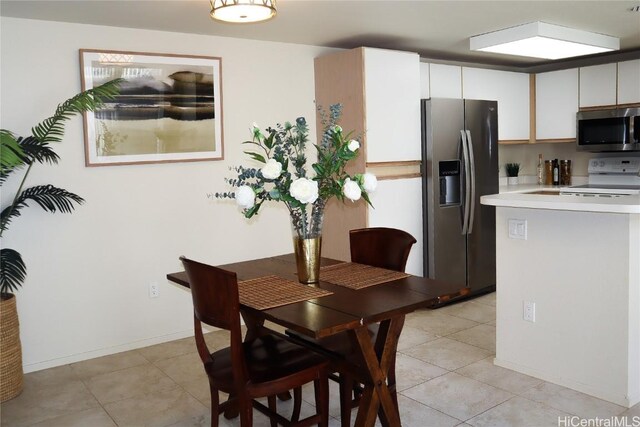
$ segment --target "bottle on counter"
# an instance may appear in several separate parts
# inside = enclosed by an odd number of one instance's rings
[[[546,160],[544,161],[545,167],[545,185],[553,185],[553,162],[550,160]]]
[[[553,171],[553,178],[552,185],[559,185],[559,163],[558,159],[554,159],[552,163]]]
[[[537,184],[539,185],[543,185],[543,158],[542,154],[539,154],[538,164],[537,169]]]
[[[571,160],[561,160],[560,163],[560,185],[565,186],[570,186],[571,184]]]

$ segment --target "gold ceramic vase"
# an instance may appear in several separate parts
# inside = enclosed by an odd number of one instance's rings
[[[306,284],[318,283],[319,281],[321,247],[322,237],[308,238],[301,238],[294,236],[293,240],[298,278],[299,282]]]

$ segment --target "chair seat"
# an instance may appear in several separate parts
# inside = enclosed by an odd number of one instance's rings
[[[315,371],[320,367],[329,364],[324,357],[306,348],[275,335],[267,334],[242,344],[243,349],[247,363],[249,381],[254,384],[274,382],[306,370]],[[231,348],[227,347],[211,354],[213,362],[208,371],[221,390],[227,392],[235,390],[231,360]]]

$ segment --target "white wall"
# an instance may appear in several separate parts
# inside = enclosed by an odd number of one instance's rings
[[[225,161],[85,168],[81,118],[68,122],[65,140],[56,149],[62,160],[58,166],[34,166],[28,185],[50,183],[81,195],[87,202],[71,215],[49,215],[35,207],[24,210],[24,215],[13,222],[2,243],[23,253],[29,276],[17,296],[25,370],[32,371],[192,334],[191,295],[166,281],[165,274],[182,269],[177,257],[183,254],[215,265],[292,251],[287,211],[280,205],[265,206],[258,217],[247,222],[232,202],[211,201],[206,194],[226,189],[223,177],[230,176],[229,165],[247,164],[240,142],[249,138],[249,127],[253,121],[264,127],[305,115],[311,124],[310,135],[315,135],[313,58],[329,50],[317,47],[207,36],[29,20],[1,18],[1,127],[26,136],[31,127],[53,113],[55,106],[81,90],[78,49],[87,48],[217,56],[222,57],[223,108]],[[6,205],[18,183],[15,178],[2,187],[2,206]],[[161,296],[155,300],[148,297],[149,282],[159,282]]]

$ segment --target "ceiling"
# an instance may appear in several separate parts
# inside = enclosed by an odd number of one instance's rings
[[[589,1],[460,1],[348,0],[344,1],[322,0],[278,0],[278,16],[271,21],[255,24],[226,24],[211,20],[208,15],[210,7],[208,0],[150,1],[91,0],[77,1],[60,1],[0,0],[0,15],[12,17],[202,34],[343,48],[366,46],[418,52],[422,57],[445,62],[462,62],[523,71],[540,71],[544,69],[563,68],[562,64],[610,62],[613,56],[617,59],[640,58],[640,13],[631,9],[640,9],[640,1],[593,0]],[[592,56],[586,60],[555,62],[531,58],[469,51],[469,37],[487,32],[534,21],[540,21],[620,37],[622,54]]]

